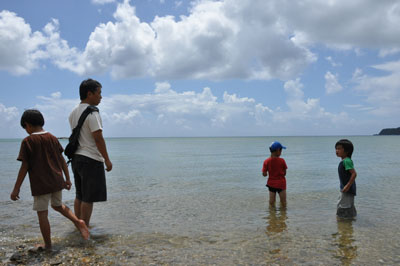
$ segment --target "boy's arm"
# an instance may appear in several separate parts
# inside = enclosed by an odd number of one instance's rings
[[[265,178],[268,174],[268,169],[267,171],[268,168],[266,163],[264,160],[262,171],[262,174]]]
[[[98,130],[91,133],[95,141],[97,147],[99,151],[105,160],[106,169],[107,171],[111,171],[113,166],[109,158],[106,146],[105,141],[102,134],[102,130]]]
[[[69,169],[68,171],[68,166],[63,156],[61,154],[62,160],[62,169],[64,173],[66,181],[65,182],[65,188],[68,190],[70,190],[72,186],[72,184],[70,180]]]
[[[25,178],[28,171],[28,164],[26,161],[22,161],[22,162],[18,175],[14,188],[10,196],[11,200],[15,201],[19,199],[19,196],[20,188]]]
[[[346,192],[349,191],[350,188],[354,182],[357,176],[357,174],[355,170],[356,169],[350,169],[349,171],[351,174],[350,180],[349,181],[344,187],[342,191],[342,192]]]

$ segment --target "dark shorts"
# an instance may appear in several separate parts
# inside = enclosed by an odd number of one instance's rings
[[[266,185],[268,188],[270,192],[274,192],[277,193],[275,192],[279,193],[283,191],[283,189],[275,188],[271,187],[267,185]]]
[[[90,158],[85,156],[79,155],[75,155],[72,161],[72,168],[74,176],[76,192],[76,198],[84,202],[95,202],[106,201],[107,199],[106,180],[105,176],[104,163]]]

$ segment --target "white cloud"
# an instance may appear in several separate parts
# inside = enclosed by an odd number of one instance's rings
[[[356,0],[351,1],[341,0],[329,1],[308,0],[304,1],[282,1],[276,2],[280,8],[283,20],[287,21],[287,25],[302,34],[302,38],[307,40],[310,43],[316,43],[340,49],[368,48],[385,50],[397,48],[400,41],[400,7],[400,3],[396,1]]]
[[[40,61],[49,58],[56,66],[84,75],[89,75],[110,72],[114,78],[153,77],[168,79],[226,79],[230,78],[251,79],[277,79],[288,80],[297,76],[310,64],[316,61],[316,55],[309,50],[318,44],[341,49],[353,49],[357,52],[367,49],[379,49],[381,57],[399,52],[398,45],[400,41],[400,4],[395,1],[356,0],[318,1],[314,0],[298,1],[229,0],[217,1],[205,0],[192,2],[188,15],[177,18],[171,16],[157,17],[150,23],[141,22],[129,0],[125,0],[118,4],[114,16],[115,20],[97,26],[92,33],[83,51],[69,46],[67,41],[62,39],[59,30],[59,22],[54,20],[47,24],[42,32],[32,33],[30,27],[23,19],[8,11],[1,11],[0,27],[1,31],[0,68],[15,74],[26,74],[38,67]],[[92,0],[93,3],[105,3],[112,0]]]
[[[343,65],[340,63],[336,63],[332,57],[330,56],[325,57],[325,59],[330,63],[332,67],[338,67]]]
[[[13,120],[18,119],[19,112],[18,111],[16,107],[6,107],[4,104],[0,103],[0,115],[2,122],[7,121],[9,121]],[[4,123],[0,123],[2,124]]]
[[[389,49],[381,49],[379,53],[380,58],[381,57],[385,57],[390,55],[394,55],[395,54],[400,53],[400,48],[391,48]]]
[[[38,61],[48,57],[43,49],[43,45],[47,42],[46,41],[41,32],[32,32],[29,24],[25,23],[24,19],[16,15],[15,13],[4,10],[0,12],[0,70],[4,70],[16,75],[21,75],[28,74],[33,70],[39,67]]]
[[[391,117],[393,114],[400,113],[400,61],[392,61],[380,65],[376,65],[372,68],[383,71],[387,74],[376,77],[372,77],[364,74],[360,69],[356,69],[353,75],[353,80],[356,84],[355,90],[366,95],[366,102],[374,108],[373,110],[369,110],[369,113],[381,116],[387,116]],[[396,115],[397,123],[400,123],[400,118],[399,120]]]
[[[285,82],[284,89],[287,95],[286,106],[275,109],[266,106],[252,98],[244,97],[226,92],[219,98],[213,94],[211,89],[206,87],[200,92],[188,90],[181,92],[175,91],[168,82],[156,83],[153,93],[137,94],[127,94],[104,96],[99,107],[103,122],[105,136],[122,136],[126,137],[137,136],[215,136],[238,135],[309,135],[311,131],[314,135],[325,134],[343,134],[343,129],[357,124],[358,123],[344,112],[336,113],[328,112],[322,107],[318,98],[305,98],[303,90],[304,86],[299,79]],[[38,96],[38,103],[34,107],[40,110],[45,118],[45,129],[57,136],[69,136],[70,132],[68,117],[72,109],[79,103],[79,99],[65,99],[61,93],[55,92],[48,96]],[[1,117],[12,117],[3,122],[5,130],[12,124],[17,129],[19,112],[16,108],[6,107],[0,104]],[[355,108],[363,108],[359,106],[348,106]],[[359,128],[353,127],[356,133]]]
[[[282,124],[282,125],[295,134],[310,134],[310,132],[321,134],[331,134],[334,132],[340,132],[340,129],[345,125],[350,125],[355,121],[349,117],[347,113],[343,112],[337,114],[328,112],[320,105],[320,100],[317,98],[312,98],[304,99],[303,85],[299,79],[298,79],[285,82],[284,87],[285,91],[287,94],[287,100],[286,102],[289,109],[288,111],[281,111],[274,113],[274,120]]]
[[[116,1],[114,0],[91,0],[92,3],[95,4],[104,5],[102,4],[112,3]]]
[[[150,24],[141,22],[129,0],[119,3],[114,14],[115,22],[107,22],[96,27],[90,36],[84,51],[69,46],[67,41],[62,39],[59,30],[59,22],[54,20],[47,24],[43,30],[46,40],[46,51],[54,64],[63,69],[67,69],[82,75],[99,74],[110,71],[114,78],[143,77],[148,76],[162,78],[198,78],[217,79],[232,78],[255,79],[286,79],[298,74],[309,64],[317,59],[305,46],[296,43],[290,38],[291,32],[287,31],[285,25],[280,24],[273,5],[263,1],[240,1],[236,0],[216,1],[203,1],[193,2],[189,15],[177,19],[171,16],[157,17]]]
[[[330,47],[359,51],[370,48],[379,49],[381,57],[399,52],[398,44],[400,40],[400,3],[395,1],[355,0],[318,1],[308,0],[299,2],[251,0],[194,1],[188,15],[177,18],[169,16],[157,17],[150,23],[141,22],[129,0],[125,0],[118,5],[114,15],[115,20],[97,26],[91,34],[84,51],[69,46],[67,41],[61,38],[57,19],[53,20],[40,32],[32,33],[29,24],[15,14],[5,10],[0,13],[0,60],[0,69],[19,75],[26,74],[39,67],[39,61],[49,58],[56,66],[84,75],[98,74],[109,72],[116,78],[144,77],[148,76],[168,79],[179,78],[223,79],[230,78],[253,79],[277,79],[289,80],[299,75],[308,65],[316,60],[316,55],[309,50],[317,43]],[[92,0],[93,3],[104,4],[113,0]]]
[[[1,103],[0,104],[0,138],[14,137],[19,135],[19,131],[21,134],[23,133],[20,126],[20,113],[16,107],[8,107]]]
[[[329,94],[333,94],[341,91],[343,88],[338,81],[338,77],[337,73],[336,76],[329,71],[325,74],[325,85],[326,93]]]
[[[72,131],[69,127],[68,117],[73,108],[81,101],[77,98],[78,99],[66,99],[62,98],[62,94],[59,92],[53,92],[50,97],[42,96],[37,97],[39,103],[33,107],[37,109],[44,115],[45,123],[44,128],[49,131],[53,134],[58,137],[68,137]]]
[[[280,78],[285,79],[301,72],[304,67],[315,60],[315,56],[303,46],[298,45],[289,38],[290,32],[286,31],[284,26],[277,23],[276,11],[267,1],[199,1],[191,8],[189,16],[182,16],[178,22],[174,17],[158,17],[150,24],[158,36],[154,41],[157,75],[170,78],[199,78],[220,79],[229,78],[262,79]]]

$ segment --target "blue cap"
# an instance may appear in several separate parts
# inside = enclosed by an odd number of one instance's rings
[[[270,147],[270,150],[271,152],[282,149],[286,149],[286,147],[281,145],[283,144],[279,143],[281,142],[276,141],[275,141],[271,143],[269,149]]]

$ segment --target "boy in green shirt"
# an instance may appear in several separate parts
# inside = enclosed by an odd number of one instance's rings
[[[354,218],[357,214],[356,209],[354,205],[354,198],[356,195],[356,185],[355,181],[357,174],[354,168],[353,162],[351,158],[354,148],[353,144],[348,139],[343,139],[338,141],[335,145],[336,155],[343,160],[339,163],[338,170],[340,185],[341,194],[337,206],[337,216],[341,218]]]

